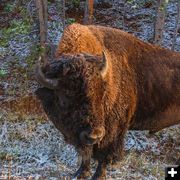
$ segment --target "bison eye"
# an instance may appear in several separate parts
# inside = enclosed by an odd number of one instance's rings
[[[71,99],[70,99],[64,95],[62,96],[60,96],[59,99],[59,104],[61,108],[69,108],[71,104]]]

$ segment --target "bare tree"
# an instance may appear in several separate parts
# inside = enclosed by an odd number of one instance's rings
[[[177,14],[175,28],[173,38],[172,44],[172,48],[170,49],[174,50],[176,42],[176,39],[178,31],[178,26],[180,22],[180,2],[179,0],[177,7]]]
[[[63,30],[65,27],[65,0],[62,0],[62,16],[63,26]]]
[[[126,6],[125,7],[126,3],[125,0],[122,0],[123,5],[123,9],[122,22],[122,27],[124,31],[125,29],[125,23],[126,9],[125,10]]]
[[[36,0],[35,3],[36,1],[36,6],[38,13],[39,21],[40,37],[40,44],[42,49],[42,53],[41,55],[44,62],[45,64],[47,60],[46,48],[47,40],[47,0]]]
[[[156,13],[155,25],[154,34],[154,43],[160,45],[162,44],[163,35],[163,31],[165,19],[166,11],[166,5],[168,2],[168,0],[157,0]]]
[[[93,16],[94,6],[94,0],[86,0],[85,9],[84,18],[84,22],[83,20],[84,24],[92,24],[93,20]]]

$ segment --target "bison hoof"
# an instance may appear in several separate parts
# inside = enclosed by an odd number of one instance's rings
[[[91,180],[106,180],[106,175],[105,171],[96,171]]]
[[[106,180],[106,176],[103,175],[101,176],[94,175],[91,179],[92,180]]]
[[[77,170],[78,171],[74,174],[73,178],[80,179],[85,179],[91,176],[91,174],[89,170],[86,170],[81,169]]]

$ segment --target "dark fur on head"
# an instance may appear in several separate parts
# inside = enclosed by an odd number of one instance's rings
[[[104,120],[103,116],[104,112],[103,106],[104,100],[104,92],[106,84],[101,75],[101,70],[99,65],[102,60],[102,56],[95,56],[91,57],[90,55],[82,54],[78,55],[63,55],[58,61],[54,61],[49,64],[42,70],[46,78],[58,79],[58,86],[55,90],[51,90],[47,88],[43,88],[39,89],[36,93],[41,100],[43,105],[46,112],[50,117],[50,118],[56,126],[63,134],[66,140],[71,144],[78,148],[84,145],[79,141],[79,135],[83,130],[87,130],[91,131],[98,126],[104,126]]]

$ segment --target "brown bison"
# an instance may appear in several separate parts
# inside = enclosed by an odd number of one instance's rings
[[[44,87],[39,89],[35,92],[42,102],[44,109],[51,120],[64,136],[65,140],[74,146],[78,152],[82,157],[82,163],[75,175],[78,178],[85,178],[90,176],[90,161],[92,157],[99,162],[95,173],[92,179],[100,179],[105,177],[107,164],[116,162],[122,159],[123,146],[125,133],[130,129],[143,130],[147,130],[155,132],[169,126],[180,123],[180,53],[173,52],[144,42],[127,33],[117,29],[93,25],[85,26],[78,24],[73,24],[66,28],[63,35],[56,52],[56,60],[51,62],[43,68],[37,67],[36,72],[37,80]]]

